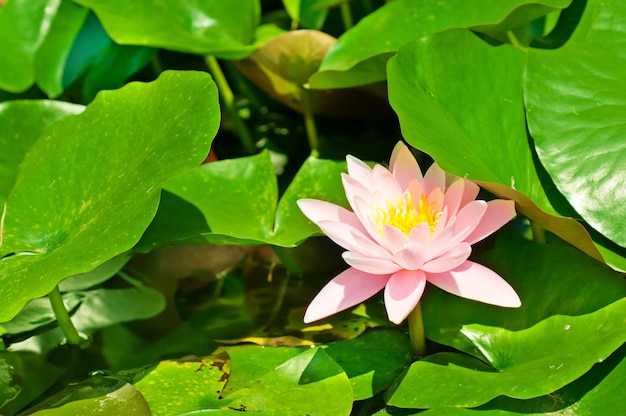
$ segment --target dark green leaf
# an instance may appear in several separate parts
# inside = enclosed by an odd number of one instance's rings
[[[0,88],[13,92],[21,92],[27,90],[34,82],[34,71],[33,64],[37,50],[43,41],[53,20],[61,0],[12,0],[0,7],[0,50],[0,61],[2,65],[0,69]]]
[[[122,0],[75,0],[79,4],[93,9],[111,38],[120,44],[139,45],[164,48],[178,51],[205,55],[209,54],[228,59],[241,59],[256,49],[251,46],[255,39],[255,34],[260,18],[260,0],[250,0],[228,1],[218,0],[198,1],[190,0],[171,2],[155,2],[148,0],[139,0],[130,2]]]
[[[626,217],[626,173],[622,167],[626,154],[626,142],[623,137],[626,102],[626,83],[622,68],[626,67],[626,54],[621,40],[626,34],[626,3],[620,0],[602,1],[589,0],[581,21],[572,37],[563,47],[553,50],[529,49],[525,87],[528,124],[536,144],[538,156],[557,186],[583,218],[597,230],[622,247],[626,247],[626,229],[623,225]]]
[[[250,385],[224,397],[223,404],[230,408],[256,412],[263,412],[271,414],[307,414],[312,416],[323,415],[336,416],[349,415],[352,407],[352,389],[348,377],[334,360],[321,348],[307,349],[307,350],[275,367],[268,372],[254,379],[250,379]]]
[[[264,152],[259,155],[210,163],[200,167],[167,183],[165,189],[196,206],[203,214],[212,232],[204,236],[211,242],[219,244],[271,244],[288,247],[296,246],[300,242],[319,231],[317,227],[307,220],[296,205],[296,201],[301,198],[315,198],[337,203],[346,203],[341,181],[340,173],[345,167],[345,163],[309,158],[298,173],[277,206],[278,191],[273,167],[268,152]]]
[[[30,100],[31,101],[16,101],[0,103],[0,204],[4,205],[4,202],[15,182],[19,165],[32,145],[41,135],[45,128],[64,117],[82,112],[85,107],[62,102]]]
[[[227,354],[221,354],[200,358],[193,357],[176,361],[162,361],[151,371],[133,386],[144,396],[150,407],[151,414],[155,416],[161,416],[177,415],[195,410],[210,408],[221,408],[222,406],[219,400],[220,394],[228,379],[230,368],[230,359]]]
[[[415,362],[387,393],[387,403],[393,406],[409,408],[474,407],[501,395],[523,399],[527,399],[551,393],[576,379],[590,369],[594,364],[603,360],[626,341],[626,323],[622,317],[626,312],[626,299],[622,299],[591,314],[579,316],[552,316],[525,330],[513,331],[476,324],[465,325],[462,331],[465,336],[472,339],[497,369],[497,371],[475,358],[459,353],[438,353]]]
[[[62,0],[59,9],[51,26],[48,35],[35,55],[34,68],[37,85],[50,97],[56,97],[62,93],[66,86],[63,82],[66,63],[75,40],[82,28],[89,11],[68,0]],[[92,42],[90,49],[94,47]]]
[[[354,400],[362,400],[372,397],[387,388],[400,371],[407,367],[411,361],[411,355],[408,337],[404,333],[394,330],[380,328],[368,331],[356,338],[331,344],[325,350],[343,369],[349,377],[353,387]]]
[[[586,231],[574,220],[557,215],[574,216],[571,210],[557,213],[551,201],[560,195],[548,195],[538,174],[527,137],[523,103],[523,72],[525,57],[523,53],[507,45],[493,47],[482,41],[468,31],[456,30],[441,33],[412,42],[403,47],[389,63],[389,99],[399,117],[403,135],[409,143],[432,156],[443,169],[458,176],[481,181],[481,185],[499,196],[516,201],[518,210],[547,229],[596,258],[601,258]]]
[[[338,88],[366,84],[386,79],[384,68],[379,61],[385,58],[378,58],[375,64],[366,64],[367,60],[395,51],[409,41],[428,35],[455,28],[477,28],[496,36],[547,12],[567,7],[572,0],[554,0],[540,2],[525,0],[510,0],[494,2],[489,0],[469,2],[462,0],[445,1],[429,0],[397,0],[388,3],[364,18],[353,28],[345,33],[331,49],[320,67],[320,72],[311,78],[310,83],[313,88]],[[350,75],[340,74],[344,71],[349,71]]]
[[[129,249],[136,243],[156,212],[161,186],[165,181],[190,169],[205,158],[218,125],[219,113],[216,87],[208,75],[196,72],[167,72],[151,84],[132,83],[117,91],[103,93],[80,115],[66,118],[50,127],[30,150],[22,163],[20,173],[8,198],[1,255],[17,253],[0,260],[0,296],[6,300],[0,310],[0,321],[10,320],[28,300],[45,295],[65,277],[89,271],[105,261]]]

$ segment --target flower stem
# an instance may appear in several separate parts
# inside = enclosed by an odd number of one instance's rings
[[[421,304],[418,303],[408,317],[409,334],[412,353],[414,357],[421,357],[426,355],[426,346],[423,322],[421,308]]]
[[[311,91],[302,88],[302,106],[304,118],[305,129],[309,145],[312,151],[317,151],[319,148],[319,140],[316,127],[314,118],[311,109]]]
[[[302,270],[296,261],[289,253],[284,247],[275,246],[271,246],[272,250],[286,269],[292,274],[296,276],[300,277],[304,274]]]
[[[533,241],[538,244],[546,244],[546,241],[545,230],[538,222],[531,220],[530,221],[530,225],[532,233]]]
[[[234,95],[215,57],[210,55],[205,57],[205,62],[218,88],[223,105],[233,121],[236,131],[245,150],[248,154],[252,154],[256,153],[256,148],[250,132],[244,122],[239,115],[235,106]]]
[[[48,297],[58,324],[64,335],[68,345],[79,345],[82,340],[73,324],[64,304],[58,285],[49,293]]]
[[[344,27],[346,31],[353,27],[354,23],[349,3],[345,2],[340,5],[340,7],[341,15]]]

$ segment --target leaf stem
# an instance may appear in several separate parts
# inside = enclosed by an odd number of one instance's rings
[[[505,33],[510,44],[514,47],[520,50],[525,52],[527,51],[527,47],[526,47],[522,44],[514,33],[514,32],[510,30]]]
[[[422,357],[426,355],[426,346],[423,322],[421,308],[421,304],[418,303],[408,317],[409,334],[410,340],[411,350],[414,357]]]
[[[546,242],[545,229],[537,222],[533,220],[529,220],[532,233],[533,241],[538,244],[546,244]]]
[[[343,2],[340,6],[341,15],[344,27],[346,31],[352,28],[354,25],[353,17],[351,11],[350,7],[349,2]]]
[[[304,118],[305,129],[307,137],[308,142],[311,150],[316,152],[319,148],[319,140],[316,126],[315,122],[314,117],[311,110],[311,91],[306,89],[302,88],[302,106]]]
[[[218,88],[223,105],[233,121],[235,129],[245,150],[248,154],[252,154],[256,153],[256,148],[251,135],[246,125],[239,115],[235,106],[234,95],[222,71],[216,58],[209,55],[204,58],[207,66]]]
[[[296,261],[289,253],[284,247],[275,246],[271,246],[274,253],[278,258],[285,268],[292,274],[300,278],[304,273]]]
[[[82,340],[72,322],[67,310],[66,310],[58,285],[49,293],[48,297],[58,324],[64,335],[68,345],[81,345]]]

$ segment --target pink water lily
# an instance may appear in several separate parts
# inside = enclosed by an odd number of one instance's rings
[[[321,319],[358,304],[384,289],[384,299],[388,317],[395,324],[401,323],[420,302],[427,281],[450,293],[473,300],[505,307],[519,307],[522,303],[513,288],[495,272],[468,259],[472,245],[493,233],[516,216],[514,201],[502,200],[485,201],[476,199],[480,188],[471,181],[446,174],[435,162],[423,176],[417,162],[407,147],[399,141],[392,153],[389,169],[377,164],[373,169],[355,157],[347,156],[347,174],[341,174],[347,198],[353,212],[334,204],[320,200],[300,199],[298,204],[302,212],[336,243],[346,249],[342,257],[351,267],[331,280],[311,302],[303,319],[307,323]]]

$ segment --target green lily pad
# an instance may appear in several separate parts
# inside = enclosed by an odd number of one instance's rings
[[[626,214],[626,174],[622,167],[626,154],[626,143],[623,138],[624,112],[626,108],[626,84],[622,70],[626,65],[626,53],[620,40],[626,35],[626,4],[620,0],[602,1],[589,0],[582,18],[571,39],[562,47],[554,50],[529,49],[525,88],[525,96],[529,128],[536,144],[538,156],[557,186],[577,211],[591,226],[622,247],[626,247],[626,230],[623,225]]]
[[[40,137],[44,129],[63,117],[80,113],[84,110],[83,106],[63,102],[36,100],[25,100],[0,103],[0,204],[4,206],[4,202],[15,182],[19,165],[32,144]]]
[[[222,407],[219,399],[221,392],[229,377],[230,367],[230,357],[225,353],[201,358],[191,357],[186,359],[162,361],[152,370],[139,381],[134,383],[134,387],[140,392],[148,403],[153,416],[164,416],[175,415],[201,409]]]
[[[226,243],[243,245],[270,244],[287,247],[293,247],[308,237],[319,233],[319,229],[305,218],[297,206],[296,201],[301,198],[315,198],[337,203],[345,203],[345,197],[341,181],[340,173],[345,169],[345,163],[311,158],[305,162],[277,205],[278,191],[275,174],[268,151],[258,155],[216,162],[203,165],[186,174],[172,180],[165,185],[166,190],[191,203],[201,211],[212,232],[204,235],[209,242],[216,244]]]
[[[460,0],[442,2],[435,0],[420,1],[410,0],[396,0],[386,4],[364,18],[356,25],[339,38],[322,63],[318,73],[311,78],[310,85],[314,88],[343,88],[381,81],[386,78],[384,65],[385,57],[379,57],[395,51],[411,40],[455,28],[469,28],[479,30],[496,37],[517,26],[530,21],[539,16],[568,6],[572,0],[531,1],[519,0],[469,2]],[[366,63],[373,58],[377,61],[371,64]]]
[[[623,381],[626,376],[626,361],[623,357],[626,353],[626,348],[623,347],[601,364],[597,364],[584,376],[570,384],[548,395],[533,399],[523,400],[500,397],[476,409],[433,409],[423,413],[430,416],[439,415],[461,415],[510,416],[522,414],[551,415],[595,415],[605,413],[608,409],[615,414],[621,414],[626,412],[626,395],[622,387]]]
[[[586,372],[597,362],[601,362],[626,341],[626,323],[622,317],[626,312],[626,299],[622,299],[591,314],[579,316],[552,316],[525,330],[513,331],[476,324],[464,325],[463,333],[472,338],[488,357],[498,371],[478,359],[459,353],[437,353],[416,362],[398,379],[386,393],[387,404],[407,408],[468,407],[478,406],[500,395],[521,399],[527,399],[551,393],[571,382]],[[495,346],[499,346],[498,351],[493,351]]]
[[[37,50],[45,38],[55,14],[62,0],[11,0],[0,7],[0,43],[2,47],[0,51],[0,61],[3,65],[0,69],[0,88],[15,93],[24,91],[32,85],[34,80],[34,69],[33,64]]]
[[[5,299],[0,310],[0,321],[10,320],[28,300],[45,295],[65,277],[89,271],[105,261],[129,249],[137,242],[156,212],[161,186],[165,181],[190,169],[205,158],[219,122],[219,108],[215,84],[205,72],[166,72],[154,83],[132,83],[119,90],[100,94],[87,108],[83,114],[66,118],[52,125],[29,151],[23,161],[15,184],[8,198],[0,265],[0,296]]]
[[[62,1],[51,25],[49,32],[35,56],[34,63],[35,76],[37,85],[50,97],[56,97],[61,94],[67,85],[63,83],[66,64],[74,43],[89,14],[89,10],[79,6],[71,1]],[[89,49],[96,49],[92,41]]]
[[[321,29],[329,12],[323,7],[318,7],[317,0],[284,0],[283,2],[285,9],[293,21],[295,25],[310,29]]]
[[[354,339],[334,343],[328,346],[325,350],[344,370],[350,379],[353,388],[354,400],[362,400],[370,398],[386,389],[398,374],[411,363],[411,354],[408,336],[400,331],[380,328],[368,331]]]
[[[149,416],[153,414],[141,393],[130,384],[107,378],[94,378],[84,382],[70,386],[36,407],[37,411],[28,414],[40,416],[66,416],[96,414],[107,416],[128,415]]]
[[[123,253],[107,261],[89,272],[72,276],[64,280],[59,285],[60,292],[65,292],[85,290],[102,283],[109,279],[119,272],[126,263],[130,260],[131,256],[127,253]]]
[[[527,399],[547,394],[579,378],[596,363],[605,359],[626,341],[624,316],[626,305],[626,283],[619,274],[570,247],[561,245],[512,244],[508,243],[480,258],[479,261],[502,275],[517,291],[522,301],[522,308],[509,309],[486,305],[460,298],[431,287],[422,302],[426,334],[429,339],[456,348],[478,358],[456,353],[435,354],[413,364],[404,379],[400,378],[389,394],[389,405],[414,408],[461,407],[474,407],[501,395],[522,399]],[[445,385],[455,382],[454,395]]]
[[[64,370],[47,362],[42,356],[29,352],[0,351],[0,415],[12,415],[30,403],[42,394],[49,388],[63,375]]]
[[[232,409],[244,410],[250,412],[264,412],[270,414],[307,414],[312,416],[323,415],[335,416],[350,415],[353,400],[351,383],[346,374],[336,362],[321,348],[305,349],[305,351],[277,366],[261,376],[249,379],[249,386],[239,389],[228,395],[224,395],[223,404]]]
[[[259,24],[261,10],[259,0],[248,0],[232,1],[212,0],[200,2],[188,0],[183,1],[155,3],[147,0],[129,2],[122,0],[75,0],[80,4],[93,10],[101,21],[109,36],[119,44],[139,45],[157,47],[183,52],[206,55],[214,55],[220,58],[233,59],[240,59],[254,51],[255,33]]]
[[[562,245],[538,245],[530,243],[519,244],[509,243],[480,257],[478,261],[503,276],[513,287],[521,298],[522,304],[520,308],[502,308],[475,302],[451,295],[434,287],[430,287],[429,291],[422,301],[425,329],[428,338],[489,361],[488,357],[499,355],[499,350],[509,348],[505,346],[492,345],[493,350],[483,350],[473,335],[466,335],[463,328],[467,325],[478,324],[488,327],[500,327],[512,331],[518,331],[530,328],[548,317],[557,315],[576,316],[591,314],[626,296],[626,283],[620,275],[609,268],[589,258],[573,248]],[[440,310],[442,303],[446,305],[445,311]]]
[[[493,47],[482,41],[468,31],[456,30],[438,34],[406,44],[389,63],[389,100],[399,117],[403,135],[409,143],[432,156],[443,169],[458,176],[480,181],[482,186],[499,196],[515,200],[520,212],[597,259],[601,257],[589,236],[576,221],[559,216],[574,216],[575,212],[561,204],[553,204],[554,199],[561,197],[556,190],[552,191],[539,177],[528,142],[523,105],[523,72],[525,57],[523,53],[507,45]]]

